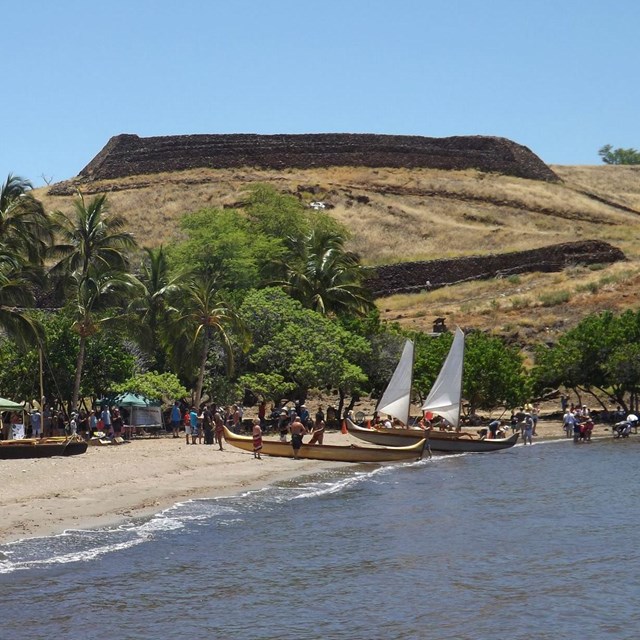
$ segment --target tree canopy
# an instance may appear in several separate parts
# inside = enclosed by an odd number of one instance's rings
[[[604,163],[614,165],[633,165],[640,164],[640,151],[633,148],[621,148],[613,149],[612,145],[608,144],[599,149],[598,153]]]

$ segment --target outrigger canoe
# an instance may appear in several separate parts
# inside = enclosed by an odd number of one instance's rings
[[[88,443],[80,438],[68,437],[51,437],[39,439],[35,438],[0,441],[0,459],[20,459],[78,455],[86,452]]]
[[[428,434],[428,446],[432,452],[441,453],[464,453],[489,452],[509,448],[515,445],[519,437],[518,432],[507,438],[493,439],[481,438],[477,435],[466,432],[444,431],[431,430]],[[377,429],[358,426],[347,418],[347,428],[350,434],[372,444],[391,447],[398,446],[405,446],[425,438],[425,431],[416,429],[394,428],[390,429],[384,428]]]
[[[426,440],[422,439],[407,446],[391,448],[327,445],[322,444],[307,445],[303,444],[299,451],[299,458],[307,459],[356,463],[365,462],[371,462],[375,463],[418,460],[422,458]],[[291,443],[263,439],[261,453],[266,455],[293,458],[293,451]],[[225,427],[224,432],[226,441],[230,444],[245,451],[253,452],[253,438],[235,434]]]

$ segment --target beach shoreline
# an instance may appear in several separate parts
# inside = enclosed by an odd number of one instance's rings
[[[193,499],[222,497],[260,489],[272,484],[350,465],[345,463],[290,459],[264,456],[261,460],[255,460],[251,454],[227,445],[222,452],[216,446],[186,445],[184,438],[177,439],[166,437],[134,440],[130,443],[118,446],[90,447],[86,453],[78,456],[19,460],[0,460],[0,469],[3,485],[0,501],[3,517],[0,527],[0,544],[28,538],[55,535],[69,529],[93,529],[121,524],[134,518],[149,517],[178,503]],[[561,423],[539,421],[537,441],[564,437]],[[338,432],[327,432],[325,444],[363,444],[353,436]],[[605,425],[596,425],[594,437],[610,434]]]

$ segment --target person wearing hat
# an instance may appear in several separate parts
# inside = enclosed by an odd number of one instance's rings
[[[281,443],[287,441],[289,418],[289,413],[284,406],[280,413],[278,420],[278,430]]]
[[[30,417],[31,424],[32,430],[32,438],[38,438],[42,437],[41,428],[42,421],[41,418],[41,414],[38,408],[36,406],[32,411]]]
[[[70,415],[69,430],[70,434],[74,436],[77,434],[77,413],[76,411],[72,411]]]
[[[298,414],[302,423],[306,425],[310,417],[309,412],[305,404],[301,404],[303,405],[300,405],[300,410],[299,414]]]

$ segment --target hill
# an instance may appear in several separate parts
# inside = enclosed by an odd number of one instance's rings
[[[640,226],[640,167],[607,166],[587,167],[552,166],[549,171],[556,179],[533,179],[470,168],[327,166],[274,168],[239,166],[223,168],[199,168],[98,179],[90,170],[75,180],[35,192],[48,209],[69,209],[75,186],[86,194],[107,192],[112,208],[128,217],[129,227],[146,246],[153,246],[176,239],[179,215],[205,207],[242,207],[249,184],[263,182],[300,198],[304,203],[319,202],[351,230],[350,248],[361,254],[364,263],[372,266],[410,261],[489,255],[536,249],[554,244],[590,240],[604,241],[623,251],[628,260],[610,265],[572,266],[559,273],[516,274],[481,282],[468,282],[431,291],[390,296],[377,301],[384,316],[407,326],[429,330],[435,316],[445,316],[450,324],[501,331],[523,345],[533,339],[549,339],[587,313],[607,308],[620,309],[637,306],[640,280],[640,258],[636,240]]]

